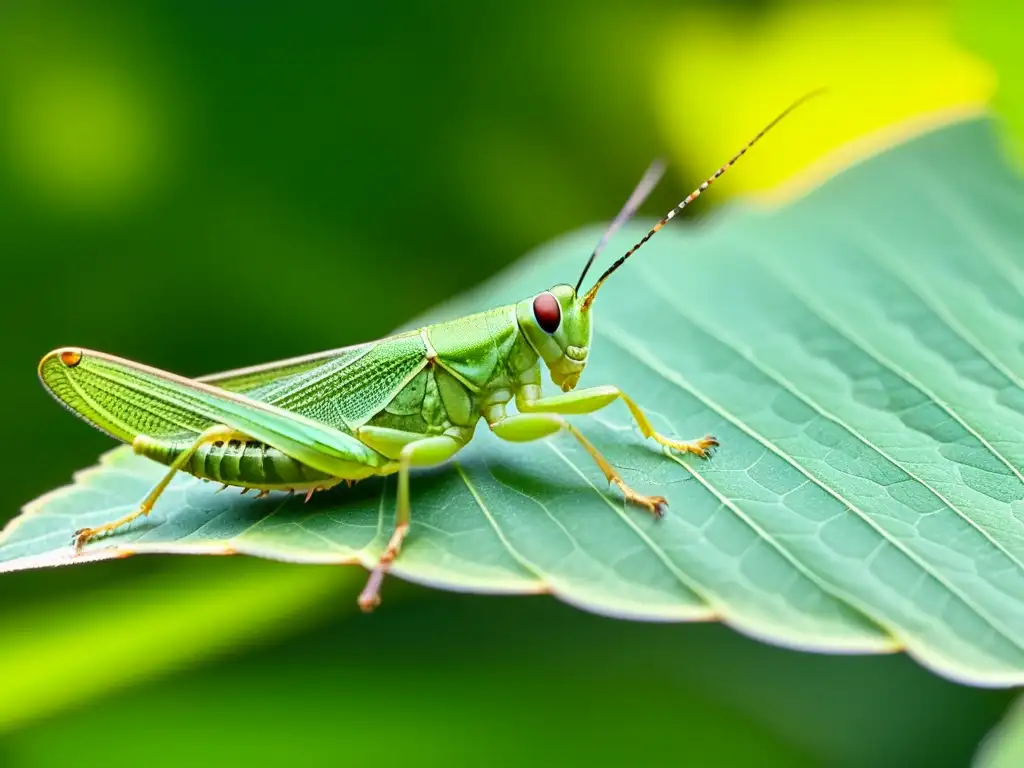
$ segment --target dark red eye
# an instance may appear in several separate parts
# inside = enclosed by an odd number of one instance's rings
[[[533,303],[533,311],[538,324],[544,331],[550,334],[555,332],[559,327],[561,316],[561,312],[559,304],[556,298],[551,293],[541,293],[535,299]]]

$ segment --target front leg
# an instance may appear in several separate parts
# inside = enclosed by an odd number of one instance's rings
[[[627,485],[618,473],[601,453],[573,426],[563,417],[556,413],[523,413],[503,417],[489,425],[493,433],[499,438],[512,442],[526,442],[545,438],[563,429],[573,435],[596,462],[608,481],[619,487],[627,501],[641,505],[657,518],[662,516],[664,507],[667,503],[666,498],[659,496],[647,496],[637,492]]]
[[[610,385],[594,387],[548,397],[542,396],[539,384],[529,384],[523,386],[516,398],[516,404],[519,411],[523,413],[588,414],[604,408],[618,398],[622,400],[630,411],[645,438],[652,438],[659,444],[706,459],[711,457],[712,450],[720,444],[712,435],[688,441],[673,440],[656,432],[643,412],[636,403],[618,388]]]

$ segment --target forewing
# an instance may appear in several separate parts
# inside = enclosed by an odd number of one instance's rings
[[[283,381],[270,383],[248,393],[249,397],[265,402],[343,431],[349,431],[364,424],[383,409],[426,364],[426,346],[419,333],[409,333],[374,342],[358,354],[332,360],[314,369],[294,375]]]
[[[356,458],[375,463],[377,456],[348,435],[321,423],[246,396],[91,350],[59,350],[46,356],[40,364],[39,373],[44,386],[64,405],[94,426],[129,444],[140,434],[156,439],[200,434],[211,426],[222,424],[276,448],[311,467],[330,473],[340,473],[341,462],[353,461],[353,451],[359,454]],[[63,359],[77,360],[69,366]]]
[[[202,377],[198,381],[245,394],[251,399],[271,404],[289,412],[297,413],[344,432],[350,432],[379,413],[426,364],[426,346],[418,332],[410,332],[367,343],[314,355]]]
[[[272,384],[280,384],[286,380],[329,364],[351,362],[366,352],[375,342],[368,342],[341,348],[272,362],[198,377],[196,381],[215,385],[220,388],[236,392],[248,393]]]

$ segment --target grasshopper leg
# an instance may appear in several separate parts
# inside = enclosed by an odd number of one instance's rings
[[[359,439],[385,455],[393,455],[397,449],[399,466],[395,524],[393,533],[358,599],[359,607],[365,612],[370,612],[379,605],[381,584],[392,564],[398,556],[409,529],[411,514],[409,492],[409,473],[411,468],[440,464],[452,457],[464,446],[466,441],[449,435],[443,435],[424,438],[420,435],[384,428],[365,427],[357,432]]]
[[[657,432],[644,413],[635,402],[617,387],[608,385],[583,389],[559,395],[544,397],[539,397],[539,387],[524,387],[522,393],[517,399],[517,406],[522,413],[542,412],[568,415],[591,413],[601,409],[620,398],[627,407],[645,438],[653,439],[661,445],[686,453],[690,453],[704,459],[710,458],[715,448],[719,447],[719,441],[709,434],[693,440],[678,440],[667,437]]]
[[[501,439],[516,442],[526,442],[543,438],[564,429],[574,436],[598,465],[608,481],[618,487],[627,501],[643,507],[658,519],[663,515],[663,508],[668,504],[664,497],[643,495],[628,486],[618,473],[601,453],[571,424],[562,416],[556,413],[540,412],[536,413],[523,413],[505,417],[490,425],[492,432]]]
[[[75,532],[73,540],[76,555],[88,541],[126,525],[138,518],[149,514],[155,503],[178,471],[188,464],[195,452],[205,444],[223,440],[246,439],[246,436],[226,426],[218,425],[203,432],[190,447],[175,459],[162,479],[150,492],[136,510],[115,520],[93,528],[82,528]],[[136,441],[136,445],[145,438],[141,435]]]

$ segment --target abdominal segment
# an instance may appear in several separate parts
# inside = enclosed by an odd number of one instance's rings
[[[205,444],[197,450],[184,470],[197,477],[232,485],[265,489],[299,489],[312,487],[321,482],[333,480],[332,476],[299,462],[277,449],[256,440],[231,440]],[[195,437],[154,440],[140,436],[134,443],[135,452],[166,465],[170,464],[195,443]]]

